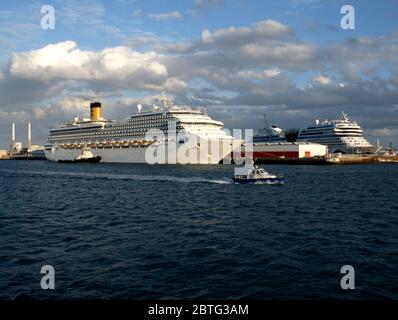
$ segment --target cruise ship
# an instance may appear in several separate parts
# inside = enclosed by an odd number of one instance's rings
[[[296,135],[290,130],[289,134],[288,134],[279,128],[275,127],[263,130],[253,138],[254,142],[296,142],[310,142],[322,144],[328,146],[329,152],[356,153],[370,153],[374,152],[374,148],[363,136],[363,130],[355,121],[351,120],[345,112],[341,112],[341,118],[336,120],[315,120],[315,125],[314,125],[302,130],[298,130]]]
[[[172,164],[218,164],[228,155],[241,145],[242,141],[235,139],[223,130],[223,123],[215,120],[200,110],[185,106],[175,106],[168,98],[162,98],[160,106],[154,105],[149,111],[144,111],[141,105],[138,105],[136,113],[121,121],[107,120],[102,117],[102,106],[100,102],[91,102],[90,107],[90,118],[82,119],[76,118],[72,121],[61,124],[49,130],[48,143],[45,148],[46,158],[50,161],[57,161],[74,160],[80,153],[83,148],[90,148],[93,155],[101,157],[101,162],[127,163]]]

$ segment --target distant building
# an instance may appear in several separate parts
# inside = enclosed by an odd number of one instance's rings
[[[21,142],[14,142],[13,144],[13,148],[12,153],[15,154],[13,153],[18,153],[22,152],[23,146]]]
[[[9,151],[7,150],[0,150],[0,159],[7,159],[9,156]]]

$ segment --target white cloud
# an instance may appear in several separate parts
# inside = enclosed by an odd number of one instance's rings
[[[260,72],[251,70],[246,70],[239,72],[239,75],[244,78],[251,79],[259,80],[263,80],[267,78],[274,77],[280,75],[281,71],[280,70],[276,68],[271,68],[273,69],[266,69]]]
[[[143,53],[137,52],[127,47],[122,47],[106,48],[100,51],[92,51],[79,49],[74,41],[67,41],[59,43],[50,44],[40,49],[13,54],[10,63],[10,74],[15,77],[45,81],[52,80],[117,80],[122,81],[133,78],[139,83],[139,78],[144,79],[161,79],[165,80],[167,76],[167,67],[158,61],[159,57],[156,53],[152,52]]]
[[[226,29],[220,29],[212,32],[207,29],[202,32],[202,42],[210,44],[215,44],[213,43],[222,44],[233,44],[238,45],[242,43],[246,43],[251,42],[255,43],[262,40],[266,40],[275,39],[287,36],[292,34],[292,30],[288,27],[276,21],[272,20],[264,20],[266,21],[261,21],[249,27],[245,26],[240,28],[230,27]]]
[[[179,11],[173,11],[171,12],[162,13],[154,14],[149,14],[149,18],[156,21],[175,20],[181,19],[183,18]]]
[[[164,82],[160,85],[148,85],[148,89],[154,90],[157,91],[161,91],[174,92],[172,93],[186,91],[188,87],[186,83],[184,81],[171,77],[173,78],[169,78]]]
[[[314,77],[312,80],[313,83],[319,85],[327,85],[331,84],[332,80],[328,77],[323,75],[319,75],[321,76]]]
[[[273,45],[263,45],[255,43],[251,43],[243,47],[241,51],[243,54],[249,57],[259,59],[268,59],[272,61],[284,61],[289,63],[294,62],[307,62],[316,57],[314,49],[309,46],[304,44],[292,43],[284,43],[272,46]]]

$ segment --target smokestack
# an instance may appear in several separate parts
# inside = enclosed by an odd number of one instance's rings
[[[90,103],[90,115],[91,121],[97,121],[102,119],[101,104],[100,102],[94,102]]]
[[[31,144],[31,122],[29,122],[28,125],[28,152],[32,151],[31,150],[32,145]]]
[[[10,150],[12,154],[14,152],[15,144],[15,123],[12,123],[12,133],[11,146],[11,150]]]

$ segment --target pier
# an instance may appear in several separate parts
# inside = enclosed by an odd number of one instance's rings
[[[314,157],[294,158],[274,158],[254,159],[255,163],[262,164],[282,164],[305,165],[346,165],[369,164],[375,164],[398,163],[398,155],[380,155],[374,154],[366,155],[344,154],[339,156]]]

